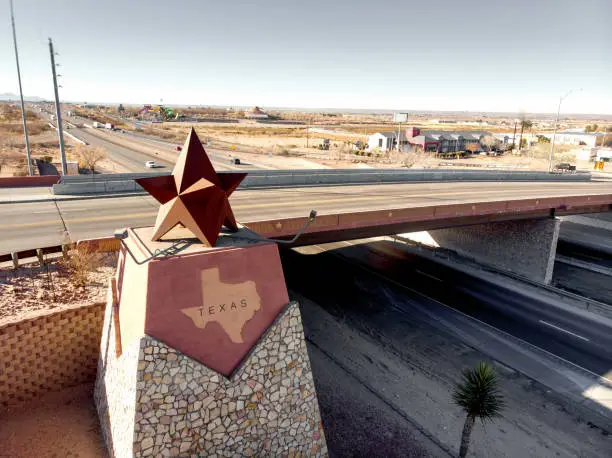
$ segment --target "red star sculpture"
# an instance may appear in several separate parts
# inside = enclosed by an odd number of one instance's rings
[[[171,175],[137,179],[136,182],[162,204],[158,212],[152,240],[157,241],[173,228],[180,223],[187,228],[206,246],[214,247],[222,225],[233,231],[239,230],[228,199],[248,173],[226,173],[218,175],[214,169],[194,129],[192,128]]]

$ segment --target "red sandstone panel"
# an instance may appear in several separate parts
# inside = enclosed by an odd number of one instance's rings
[[[289,301],[277,246],[273,244],[259,244],[228,249],[214,249],[182,256],[176,256],[163,260],[154,260],[149,263],[149,271],[145,333],[162,341],[192,358],[225,375],[229,376]]]
[[[14,177],[4,177],[0,178],[0,187],[16,187],[39,186],[50,186],[59,182],[60,177],[57,175],[47,175],[43,176],[36,176]]]

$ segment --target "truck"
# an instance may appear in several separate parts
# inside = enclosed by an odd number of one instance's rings
[[[96,121],[95,120],[92,124],[92,127],[95,128],[100,128],[104,126],[100,123]]]
[[[113,130],[113,126],[114,127],[112,123],[106,123],[105,126],[106,129],[109,130]]]

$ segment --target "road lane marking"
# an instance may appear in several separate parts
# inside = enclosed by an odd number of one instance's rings
[[[441,306],[448,310],[464,317],[469,320],[474,321],[480,324],[484,327],[494,330],[496,332],[505,336],[510,340],[515,340],[527,346],[542,352],[554,358],[570,365],[589,374],[598,380],[604,380],[605,382],[612,383],[612,380],[605,375],[600,375],[590,370],[540,347],[516,336],[454,308],[426,295],[425,294],[407,286],[382,274],[361,264],[336,253],[331,253],[332,255],[340,257],[347,260],[360,268],[401,288],[408,290]]]
[[[577,254],[577,257],[584,257],[599,261],[603,260],[603,258],[586,254],[582,253],[573,252],[575,253],[573,254]]]
[[[543,320],[539,320],[539,322],[543,324],[551,327],[560,331],[571,335],[577,338],[581,339],[585,341],[590,341],[589,339],[562,328],[547,322]]]
[[[425,272],[423,272],[417,269],[415,269],[415,272],[427,277],[428,277],[439,282],[443,282],[443,280],[436,277]]]
[[[38,222],[24,223],[14,224],[2,225],[1,224],[0,229],[10,229],[19,228],[34,227],[41,226],[56,225],[60,225],[61,227],[61,222],[58,215],[58,219],[53,221],[46,221]]]
[[[127,215],[110,215],[106,216],[94,217],[75,219],[65,219],[65,223],[80,223],[102,221],[107,221],[118,220],[126,218],[137,218],[153,216],[157,215],[157,212],[148,212],[144,213],[138,213]]]

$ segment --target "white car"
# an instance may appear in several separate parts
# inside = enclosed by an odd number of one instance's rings
[[[156,166],[156,165],[155,161],[147,161],[146,163],[145,161],[145,166],[149,168],[155,168]]]

